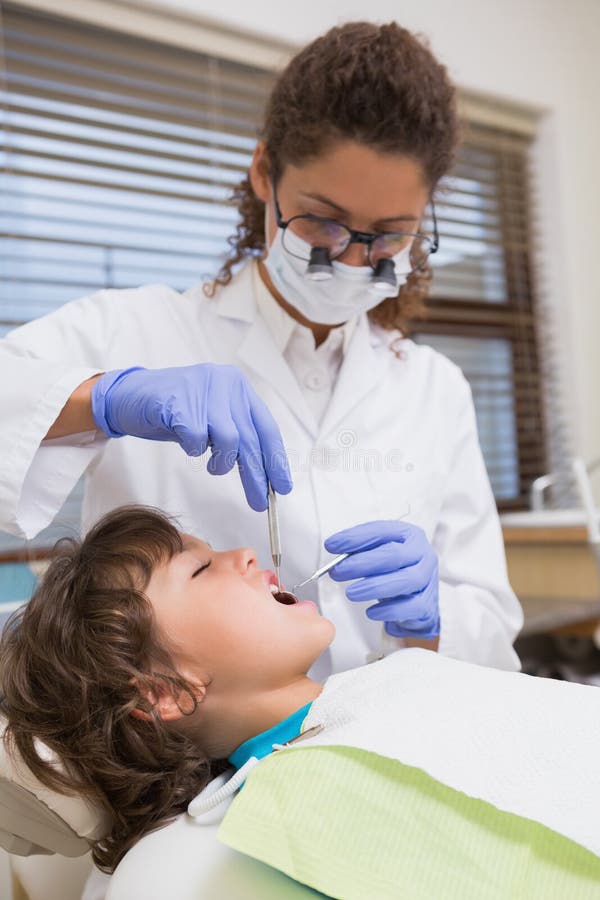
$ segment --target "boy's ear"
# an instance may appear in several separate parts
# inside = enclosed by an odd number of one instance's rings
[[[141,684],[137,683],[140,698],[146,701],[144,705],[153,709],[159,716],[165,722],[178,720],[193,713],[206,694],[206,685],[196,683],[193,695],[186,689],[181,686],[178,681],[171,676],[155,672],[148,680]],[[139,706],[131,710],[132,716],[141,720],[152,721],[152,712]]]
[[[270,168],[265,146],[264,142],[260,141],[256,145],[254,152],[249,171],[249,179],[253,190],[255,194],[262,202],[267,203],[270,198],[270,180],[269,176]]]

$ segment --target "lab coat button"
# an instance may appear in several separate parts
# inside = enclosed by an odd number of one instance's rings
[[[325,373],[321,370],[314,370],[307,373],[304,379],[305,386],[313,390],[318,391],[326,387],[327,381]]]

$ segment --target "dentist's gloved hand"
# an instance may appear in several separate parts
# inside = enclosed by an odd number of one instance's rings
[[[292,482],[284,446],[280,431],[268,408],[237,367],[207,363],[181,367],[158,369],[132,368],[107,372],[93,385],[91,398],[93,419],[108,437],[133,436],[152,440],[177,442],[189,456],[201,456],[209,447],[213,452],[206,468],[212,474],[226,474],[237,461],[248,504],[255,510],[262,511],[267,508],[267,478],[277,493],[286,494],[292,489]]]
[[[349,557],[337,564],[328,574],[337,582],[358,579],[346,589],[346,596],[353,601],[380,601],[366,610],[368,618],[385,622],[385,632],[396,637],[434,638],[440,634],[440,622],[438,600],[438,564],[437,557],[423,530],[416,526],[395,519],[365,523],[334,534],[325,541],[325,548],[333,554],[352,553]]]

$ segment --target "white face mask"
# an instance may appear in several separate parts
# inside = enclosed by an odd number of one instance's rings
[[[375,307],[386,297],[395,296],[411,270],[409,246],[393,258],[398,287],[374,288],[372,281],[373,269],[369,266],[351,266],[332,260],[333,277],[326,281],[313,281],[305,275],[311,250],[310,245],[288,229],[285,242],[293,252],[306,258],[301,260],[283,248],[283,229],[278,228],[275,238],[269,249],[265,264],[274,285],[286,300],[311,322],[327,325],[340,324],[359,314]]]

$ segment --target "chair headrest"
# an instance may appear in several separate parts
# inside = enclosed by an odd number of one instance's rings
[[[82,798],[62,795],[42,785],[27,766],[15,748],[7,750],[2,739],[6,728],[6,718],[0,714],[0,845],[9,852],[24,856],[39,853],[56,853],[71,857],[83,855],[90,849],[90,842],[99,839],[108,831],[108,817],[106,813]],[[63,769],[56,755],[43,742],[36,741],[36,747],[40,755],[58,769]]]

